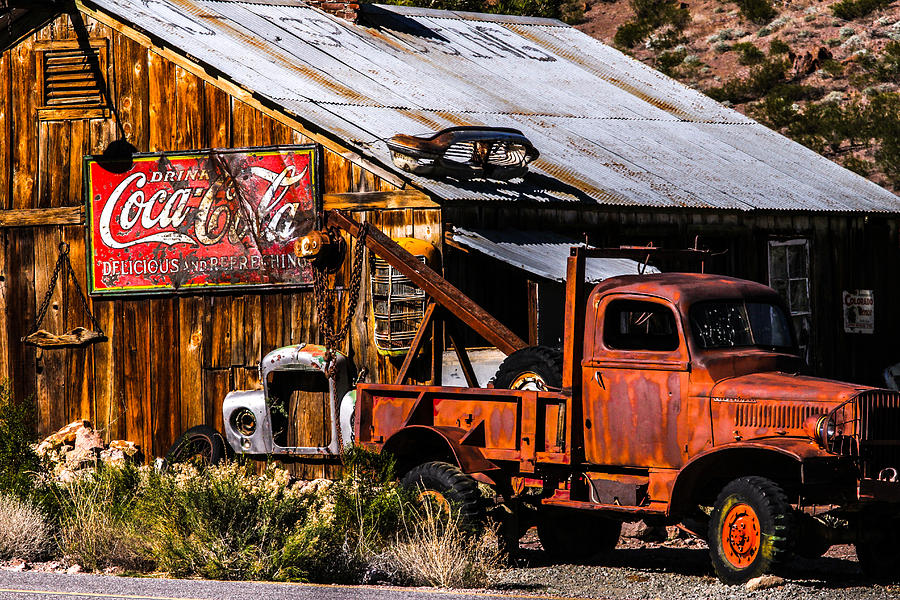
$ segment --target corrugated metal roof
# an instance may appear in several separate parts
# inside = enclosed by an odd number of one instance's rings
[[[572,246],[584,245],[573,239],[553,232],[536,232],[505,229],[501,230],[466,229],[455,227],[450,234],[453,241],[457,243],[543,278],[563,283],[566,278],[567,259]],[[588,258],[585,262],[586,281],[596,283],[615,276],[637,274],[641,272],[642,264],[627,258]],[[644,273],[660,273],[658,269],[648,265]]]
[[[418,135],[457,125],[519,128],[542,153],[525,179],[513,182],[433,180],[403,174],[414,184],[446,200],[530,201],[658,207],[900,212],[900,199],[888,191],[576,30],[553,20],[363,4],[359,24],[350,23],[299,3],[221,0],[92,0],[100,9],[180,50],[255,93],[282,106],[285,111],[344,140],[359,153],[395,171],[384,140],[398,133]]]

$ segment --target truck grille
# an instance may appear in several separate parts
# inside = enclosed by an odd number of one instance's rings
[[[882,473],[886,469],[894,469],[895,473],[900,473],[900,393],[878,390],[874,390],[861,393],[832,412],[829,418],[833,420],[836,432],[829,449],[838,454],[859,457],[862,478],[872,479],[887,478],[888,474]]]

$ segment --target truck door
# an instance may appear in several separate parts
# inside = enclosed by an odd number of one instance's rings
[[[682,454],[679,449],[679,427],[689,426],[682,417],[682,401],[687,398],[689,357],[680,322],[673,307],[662,299],[637,295],[601,297],[587,325],[594,331],[586,330],[583,369],[583,383],[585,454],[587,462],[594,464],[661,468],[682,466]]]

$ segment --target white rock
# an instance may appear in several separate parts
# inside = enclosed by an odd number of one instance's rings
[[[750,580],[745,584],[745,588],[749,591],[755,591],[774,588],[784,585],[784,579],[780,577],[772,575],[764,575]]]
[[[82,572],[82,570],[83,570],[81,566],[77,564],[73,564],[73,565],[69,567],[66,571],[67,574],[72,575],[77,574]]]

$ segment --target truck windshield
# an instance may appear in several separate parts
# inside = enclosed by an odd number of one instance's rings
[[[762,302],[725,301],[710,301],[694,304],[690,310],[690,322],[694,337],[700,347],[707,349],[755,346],[772,349],[793,349],[793,340],[789,322],[782,309],[778,305]]]

